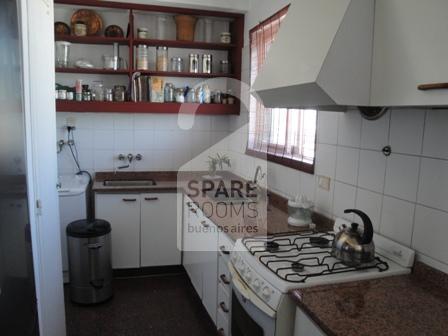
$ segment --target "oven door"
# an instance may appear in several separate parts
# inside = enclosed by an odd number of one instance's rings
[[[275,336],[276,324],[276,312],[262,301],[244,282],[232,266],[231,265],[232,281],[232,321],[231,325],[232,332],[232,336]]]

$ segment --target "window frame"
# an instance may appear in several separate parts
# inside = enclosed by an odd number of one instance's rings
[[[249,147],[249,138],[247,142],[245,154],[256,158],[265,159],[269,162],[277,163],[278,164],[313,175],[315,172],[316,157],[317,143],[317,130],[318,116],[318,112],[316,109],[316,124],[315,145],[314,149],[315,153],[312,164],[301,160],[295,160],[287,157],[279,156],[275,155],[271,153],[262,151],[258,151]],[[289,10],[290,5],[283,8],[258,24],[252,28],[249,32],[249,44],[250,48],[249,53],[249,73],[252,74],[252,37],[253,33],[268,24],[285,14]],[[278,148],[279,145],[274,143],[267,144],[267,148]],[[250,121],[250,115],[249,117],[249,123]]]

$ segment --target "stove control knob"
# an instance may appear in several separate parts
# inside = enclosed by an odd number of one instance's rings
[[[271,296],[271,292],[269,288],[270,287],[265,286],[262,291],[262,295],[265,299],[269,300],[270,296]]]
[[[252,273],[249,268],[247,268],[246,273],[246,279],[247,281],[251,281],[252,277]]]
[[[261,287],[261,283],[260,283],[259,279],[255,279],[253,282],[253,288],[257,291],[259,291]]]

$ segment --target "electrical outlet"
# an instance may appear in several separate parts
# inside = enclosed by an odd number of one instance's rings
[[[331,179],[330,177],[320,176],[319,175],[318,182],[319,188],[324,189],[322,190],[330,191]]]
[[[76,118],[74,117],[67,117],[66,120],[66,126],[69,127],[76,127]]]

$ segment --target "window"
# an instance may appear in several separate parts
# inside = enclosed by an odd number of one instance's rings
[[[260,157],[266,157],[268,161],[274,162],[310,173],[314,173],[315,149],[317,114],[317,110],[285,109],[278,108],[274,109],[265,108],[255,97],[251,96],[250,107],[249,139],[246,154]],[[288,6],[255,27],[250,31],[251,71],[251,86],[253,84],[266,59],[267,52],[274,41],[283,20],[287,16]]]

